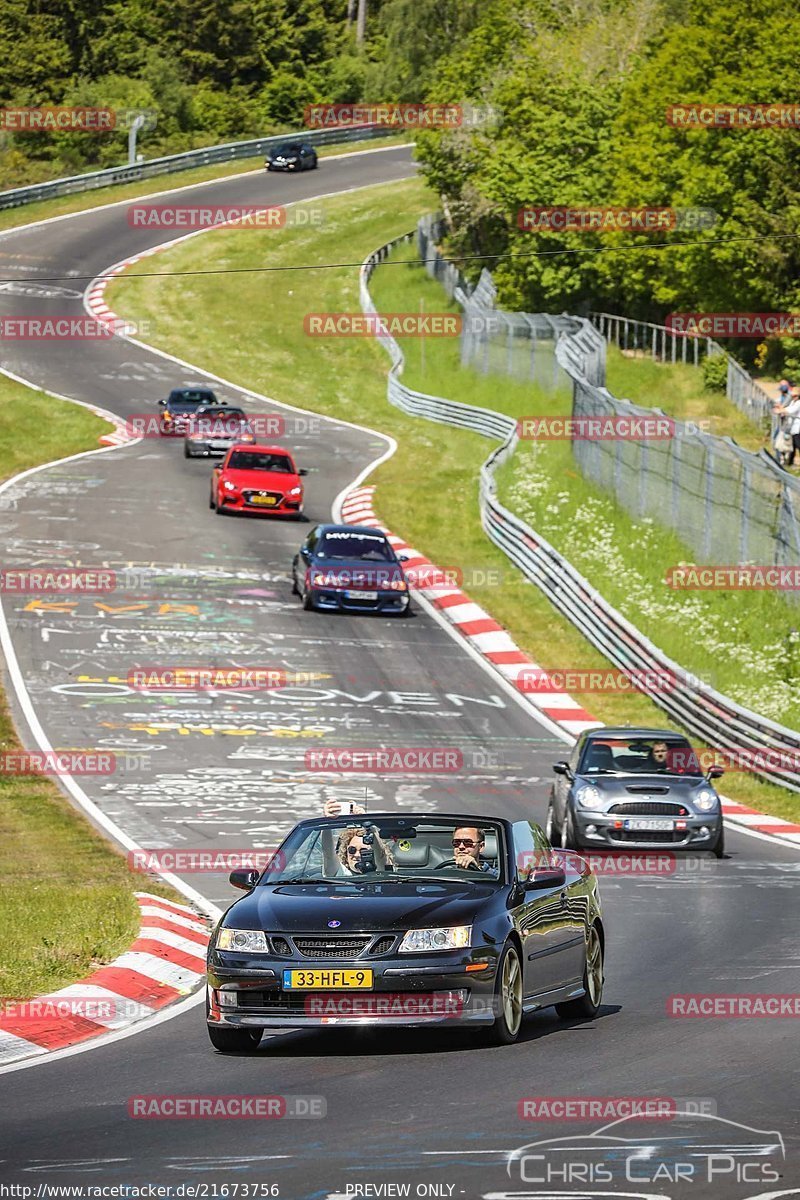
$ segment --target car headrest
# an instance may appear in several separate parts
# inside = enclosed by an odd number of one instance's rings
[[[498,841],[496,832],[487,830],[484,834],[485,840],[485,844],[481,853],[481,858],[486,859],[496,859],[498,855]]]
[[[601,743],[591,745],[588,752],[585,765],[583,770],[598,769],[613,769],[614,765],[614,757],[610,746]]]
[[[423,838],[405,839],[400,838],[389,840],[388,844],[392,852],[397,867],[423,867],[437,864],[441,859],[429,842]]]

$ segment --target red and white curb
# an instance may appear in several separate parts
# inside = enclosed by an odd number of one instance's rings
[[[142,919],[138,937],[124,954],[76,983],[29,1001],[9,1002],[0,1007],[0,1065],[46,1054],[137,1023],[198,989],[205,980],[209,928],[195,910],[148,893],[136,893]]]
[[[342,518],[346,523],[370,526],[385,531],[395,551],[409,556],[403,566],[415,591],[425,596],[483,657],[508,681],[515,684],[523,670],[544,670],[518,648],[506,630],[459,588],[449,581],[446,573],[392,532],[377,518],[372,505],[375,486],[358,487],[346,496],[341,505]],[[576,736],[585,729],[602,725],[566,692],[538,692],[526,694],[533,705],[572,736]],[[777,836],[800,846],[800,825],[761,813],[735,801],[722,797],[722,809],[726,819],[763,835]],[[414,584],[415,574],[420,582]]]

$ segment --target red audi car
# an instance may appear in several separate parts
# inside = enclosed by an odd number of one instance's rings
[[[213,469],[209,505],[218,514],[229,512],[266,512],[299,516],[302,512],[303,500],[303,487],[300,477],[307,474],[306,469],[298,469],[290,453],[282,447],[266,445],[232,446],[222,462]]]

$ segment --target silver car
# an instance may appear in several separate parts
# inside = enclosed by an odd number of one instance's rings
[[[724,853],[724,832],[720,798],[712,782],[724,773],[720,767],[713,767],[704,775],[696,755],[687,739],[674,731],[644,728],[602,728],[586,731],[579,738],[568,761],[554,763],[556,777],[550,797],[546,831],[552,843],[566,848],[706,850],[721,858]]]
[[[255,443],[256,437],[244,411],[237,407],[200,407],[187,421],[184,439],[184,456],[188,458],[196,457],[223,456],[234,445]]]

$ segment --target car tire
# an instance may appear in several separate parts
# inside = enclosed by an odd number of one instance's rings
[[[564,823],[561,832],[561,848],[577,851],[581,849],[575,829],[574,818],[570,807],[567,805],[565,813]]]
[[[303,609],[307,611],[313,611],[314,606],[313,603],[313,592],[309,589],[306,593],[299,593],[301,596]]]
[[[716,840],[710,848],[711,852],[717,859],[721,859],[725,857],[724,830],[724,826],[721,821],[719,832]]]
[[[561,832],[556,823],[554,803],[552,797],[549,802],[546,819],[545,832],[548,840],[553,847],[560,843],[561,837]]]
[[[255,1050],[261,1041],[262,1030],[227,1027],[207,1024],[208,1035],[213,1047],[218,1051],[227,1052],[246,1052]]]
[[[217,505],[215,499],[213,488],[210,493],[209,504],[209,508],[214,511],[217,511]]]
[[[184,458],[191,458],[195,456],[190,452],[189,448],[188,443],[184,443]]]
[[[298,588],[296,576],[293,569],[292,574],[292,582],[291,593],[298,596],[301,594]]]
[[[583,978],[584,996],[555,1005],[558,1016],[566,1020],[579,1020],[592,1019],[597,1015],[602,1001],[604,960],[602,939],[597,925],[593,924],[589,930],[586,959]]]
[[[522,967],[519,953],[513,942],[508,942],[504,948],[498,963],[494,992],[494,1001],[496,1013],[492,1026],[487,1029],[487,1038],[491,1045],[510,1045],[516,1041],[520,1032],[523,1014],[522,1007],[523,990],[522,983]]]

